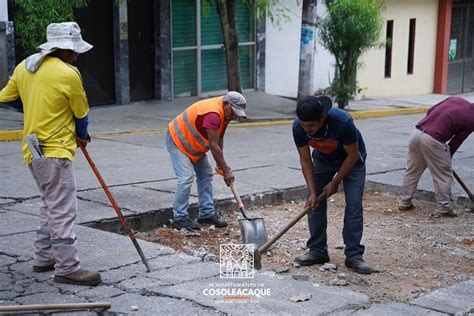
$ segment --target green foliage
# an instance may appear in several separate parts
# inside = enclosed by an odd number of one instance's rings
[[[371,48],[380,45],[378,43],[383,22],[381,14],[384,4],[382,0],[333,0],[327,1],[328,7],[328,15],[319,21],[320,40],[323,46],[327,49],[334,55],[336,62],[336,74],[332,84],[331,89],[336,97],[336,101],[340,108],[344,108],[352,97],[356,91],[356,86],[355,75],[357,70],[359,57],[366,51]]]
[[[74,9],[87,6],[88,0],[12,0],[17,9],[16,13],[14,17],[15,34],[17,42],[26,55],[34,53],[39,45],[46,41],[46,28],[49,23],[59,22],[74,21]]]

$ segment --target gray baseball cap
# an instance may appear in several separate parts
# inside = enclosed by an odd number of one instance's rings
[[[229,103],[235,115],[239,117],[247,118],[244,109],[245,111],[246,105],[246,100],[244,96],[240,93],[235,91],[230,91],[223,96],[223,101],[225,101]]]

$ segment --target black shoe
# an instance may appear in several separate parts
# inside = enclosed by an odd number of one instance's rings
[[[295,262],[302,266],[307,266],[317,264],[322,264],[326,263],[330,261],[330,259],[328,255],[320,255],[310,251],[304,255],[303,256],[299,256],[294,259]]]
[[[412,204],[411,204],[407,206],[405,206],[399,205],[398,208],[399,211],[409,211],[414,209],[416,207]]]
[[[198,219],[198,223],[201,224],[211,224],[215,226],[216,227],[223,228],[221,227],[225,227],[229,224],[224,220],[219,218],[218,216],[214,214],[210,217],[202,219]]]
[[[40,273],[51,271],[55,269],[54,266],[54,262],[53,264],[45,266],[33,266],[33,272]]]
[[[175,220],[173,221],[171,226],[176,229],[180,230],[184,228],[190,231],[195,231],[200,230],[200,226],[191,220],[187,218],[185,219],[179,220]]]
[[[431,215],[437,218],[448,217],[455,217],[459,216],[455,213],[454,213],[452,209],[451,210],[443,212],[439,211],[435,213],[434,213]]]
[[[345,263],[346,267],[353,271],[357,273],[364,274],[370,274],[378,271],[370,267],[365,263],[363,259],[359,258],[361,259],[356,259],[351,261],[347,261],[346,259]]]

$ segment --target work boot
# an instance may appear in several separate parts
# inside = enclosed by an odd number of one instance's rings
[[[302,266],[307,266],[317,264],[322,264],[326,263],[330,261],[330,259],[328,255],[321,255],[310,251],[303,256],[299,256],[294,259],[295,262]]]
[[[92,272],[82,268],[77,271],[73,273],[66,275],[62,276],[54,275],[54,281],[60,283],[65,283],[90,286],[99,284],[101,281],[101,276],[99,272]]]
[[[431,215],[438,218],[447,217],[455,217],[459,216],[455,213],[454,213],[452,209],[451,210],[443,212],[439,211],[435,213],[434,213]]]
[[[378,271],[368,266],[362,258],[358,258],[360,259],[355,259],[351,261],[349,261],[346,259],[345,263],[346,267],[353,271],[357,273],[364,274],[370,274]]]
[[[198,223],[201,224],[211,224],[219,228],[226,227],[228,224],[225,220],[221,219],[216,215],[215,214],[210,217],[202,219],[198,219]]]
[[[187,218],[180,220],[174,220],[171,225],[174,228],[178,230],[185,229],[189,231],[195,231],[200,230],[200,226],[191,220]]]
[[[398,210],[403,211],[409,211],[415,208],[413,204],[409,204],[411,205],[405,206],[399,205],[398,208]]]
[[[34,265],[33,268],[33,272],[40,273],[51,271],[55,269],[54,266],[55,263],[53,263],[53,264],[45,266],[38,266]]]

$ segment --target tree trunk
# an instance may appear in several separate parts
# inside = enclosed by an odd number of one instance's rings
[[[236,0],[216,0],[217,11],[219,15],[224,42],[224,46],[226,59],[228,86],[228,90],[242,92],[240,80],[239,51],[236,24]]]
[[[300,99],[307,95],[313,94],[314,59],[316,44],[316,23],[317,15],[316,10],[317,4],[317,0],[303,0],[302,22],[301,29],[300,54],[299,79],[298,84],[298,94],[297,98]]]

